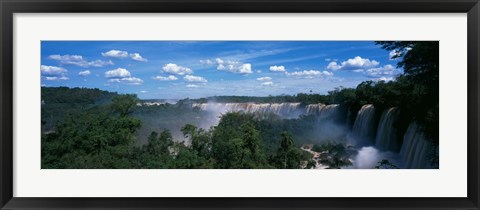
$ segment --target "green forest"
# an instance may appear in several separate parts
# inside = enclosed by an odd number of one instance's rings
[[[41,161],[42,169],[309,169],[315,167],[314,155],[319,153],[318,161],[327,168],[336,169],[352,165],[351,158],[357,151],[345,141],[338,141],[338,136],[325,138],[320,144],[316,139],[319,132],[328,132],[328,130],[314,131],[315,116],[303,115],[294,119],[285,119],[272,114],[257,114],[238,112],[229,112],[221,115],[217,125],[207,128],[198,127],[207,116],[200,110],[191,108],[192,103],[207,103],[211,101],[237,103],[276,103],[295,102],[305,106],[311,104],[339,104],[343,116],[333,120],[344,125],[350,129],[360,108],[366,104],[373,104],[376,109],[375,118],[378,123],[384,109],[391,107],[398,107],[402,113],[396,127],[403,135],[411,122],[416,122],[425,134],[427,140],[438,147],[439,111],[439,42],[408,42],[386,41],[376,43],[386,50],[400,52],[396,55],[400,60],[397,66],[405,72],[392,81],[364,81],[355,88],[338,87],[324,95],[308,93],[262,97],[240,96],[216,96],[194,99],[183,99],[174,104],[164,103],[154,106],[139,106],[142,102],[135,94],[119,94],[98,89],[57,87],[41,87],[42,104],[41,109]],[[373,168],[398,168],[387,160],[382,160]],[[431,164],[438,167],[438,154],[429,154]],[[311,150],[307,150],[307,145],[313,145]]]

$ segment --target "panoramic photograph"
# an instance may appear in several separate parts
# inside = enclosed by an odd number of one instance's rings
[[[373,169],[439,169],[439,41],[193,41],[184,41],[42,41],[40,70],[41,82],[41,169]]]

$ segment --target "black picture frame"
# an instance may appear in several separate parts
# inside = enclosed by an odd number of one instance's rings
[[[1,53],[0,60],[1,68],[0,97],[1,101],[0,152],[1,161],[0,170],[0,209],[161,209],[479,209],[479,156],[480,150],[478,142],[479,96],[479,33],[479,20],[480,6],[478,0],[316,0],[180,0],[66,0],[0,0],[1,18]],[[294,13],[449,13],[468,13],[468,156],[468,196],[464,198],[304,198],[27,198],[23,197],[19,198],[12,196],[13,190],[13,111],[16,107],[13,103],[13,14],[18,13],[120,13],[200,13],[205,12],[220,13],[239,13],[254,12],[277,13],[281,12]]]

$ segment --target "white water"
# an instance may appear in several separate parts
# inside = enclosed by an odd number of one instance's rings
[[[400,154],[403,160],[405,168],[410,168],[414,169],[423,168],[430,168],[430,165],[427,156],[432,148],[432,144],[425,140],[424,134],[416,123],[411,123],[408,128],[404,136],[403,143],[402,148],[401,146]]]
[[[339,104],[325,105],[320,103],[318,104],[310,104],[304,107],[302,107],[300,103],[194,103],[191,108],[197,108],[203,111],[207,111],[215,113],[217,117],[227,112],[237,112],[256,113],[261,114],[272,113],[277,115],[283,118],[289,118],[287,119],[297,118],[301,115],[318,115],[320,119],[331,119],[335,117],[338,113]]]
[[[401,148],[397,139],[397,130],[395,124],[398,119],[400,115],[398,108],[394,107],[385,110],[382,114],[377,130],[376,141],[375,139],[375,144],[377,148],[383,150],[397,151]]]
[[[197,104],[192,104],[192,108],[198,108],[203,111],[210,111],[215,113],[222,114],[228,112],[237,112],[256,113],[260,114],[273,113],[281,117],[286,118],[297,118],[301,114],[303,114],[303,109],[299,109],[301,103],[264,103],[260,104],[252,103],[195,103]]]
[[[375,133],[375,109],[373,105],[369,104],[363,106],[362,107],[359,111],[355,120],[352,131],[354,135],[363,139],[373,140]]]
[[[322,120],[331,120],[338,116],[339,112],[339,105],[337,104],[331,104],[326,106],[321,109],[319,117]]]
[[[322,110],[325,106],[325,105],[320,103],[318,104],[310,104],[305,107],[305,114],[308,115],[318,115],[320,114]]]

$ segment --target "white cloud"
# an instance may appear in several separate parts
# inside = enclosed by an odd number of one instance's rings
[[[115,50],[111,50],[107,52],[101,52],[102,56],[107,57],[120,58],[124,58],[128,57],[128,52],[126,51]]]
[[[405,48],[401,51],[395,50],[390,51],[389,54],[389,59],[391,60],[395,60],[402,56],[407,52],[413,49],[409,47],[407,47]]]
[[[148,61],[148,60],[144,58],[138,53],[130,53],[130,55],[127,51],[113,50],[109,50],[111,51],[101,53],[102,55],[102,56],[106,57],[121,58],[125,58],[130,57],[132,60],[145,62]]]
[[[116,78],[107,80],[110,82],[113,82],[122,83],[130,85],[141,85],[143,82],[144,81],[139,78],[133,77],[126,77],[122,78]]]
[[[131,77],[131,73],[127,70],[123,68],[119,68],[105,72],[105,77],[108,78],[122,78]]]
[[[401,54],[400,52],[396,50],[393,50],[389,52],[389,59],[392,60],[396,60]]]
[[[321,72],[326,76],[333,76],[333,72],[323,71]]]
[[[147,62],[148,60],[144,58],[138,53],[131,53],[130,55],[131,59],[132,59],[136,61]]]
[[[335,62],[330,62],[327,67],[327,69],[332,70],[338,70],[342,67],[340,66]]]
[[[340,70],[351,70],[366,69],[375,67],[379,65],[379,62],[374,60],[366,59],[363,58],[359,56],[355,57],[346,61],[344,61],[339,64],[338,63],[334,61],[329,63],[327,67],[328,70],[335,70],[333,71]]]
[[[215,60],[217,64],[222,64],[225,62],[220,58],[216,58]]]
[[[58,81],[65,80],[69,80],[69,78],[65,76],[46,76],[45,79],[51,81]]]
[[[392,77],[381,77],[376,80],[378,81],[384,81],[387,82],[392,81],[395,79]]]
[[[252,73],[251,66],[251,64],[249,63],[245,63],[247,64],[243,64],[239,67],[238,72],[239,73],[244,74],[248,74]]]
[[[185,80],[189,82],[201,82],[205,83],[208,82],[206,79],[200,76],[187,75],[184,77],[184,81]]]
[[[283,72],[285,71],[285,67],[283,66],[270,66],[270,71],[275,72]]]
[[[189,84],[185,86],[188,88],[197,88],[200,86],[192,84]]]
[[[304,78],[311,78],[323,76],[333,76],[333,72],[314,70],[305,70],[303,71],[290,72],[286,72],[284,73],[288,76],[292,76]]]
[[[147,93],[148,91],[143,90],[141,91],[139,92],[141,93]]]
[[[114,64],[111,60],[107,61],[97,60],[91,61],[85,60],[82,56],[78,55],[51,55],[47,58],[54,60],[60,61],[61,64],[68,65],[74,65],[86,68],[91,67],[103,67],[109,65],[114,65]]]
[[[91,74],[92,73],[88,70],[84,70],[86,71],[80,71],[78,74],[78,75],[83,76],[87,76]]]
[[[67,71],[65,68],[55,66],[51,66],[41,65],[40,71],[41,69],[41,74],[45,76],[56,76],[63,75],[68,72]]]
[[[394,67],[392,65],[388,64],[389,65],[384,65],[383,67],[373,68],[365,70],[365,73],[371,76],[377,77],[378,76],[390,76],[394,75],[398,73],[398,70]]]
[[[273,84],[273,82],[269,81],[268,82],[264,82],[260,85],[265,86],[272,86]]]
[[[160,76],[153,77],[154,80],[167,81],[171,81],[178,80],[178,78],[172,75],[170,75],[166,77]]]
[[[166,73],[174,74],[179,75],[191,74],[194,72],[189,68],[185,67],[176,65],[177,64],[169,63],[163,66],[163,71]]]
[[[260,70],[255,71],[258,73],[262,73],[262,71]]]
[[[256,79],[259,81],[268,81],[272,79],[271,77],[261,77]]]
[[[232,60],[225,60],[220,58],[216,58],[214,61],[209,59],[205,60],[201,60],[199,61],[203,64],[210,65],[216,65],[217,70],[222,70],[234,73],[246,74],[250,74],[253,73],[252,69],[252,65],[249,63],[243,63],[238,61]]]
[[[215,64],[214,63],[212,60],[208,59],[204,60],[200,60],[201,65],[202,64],[209,65]]]

